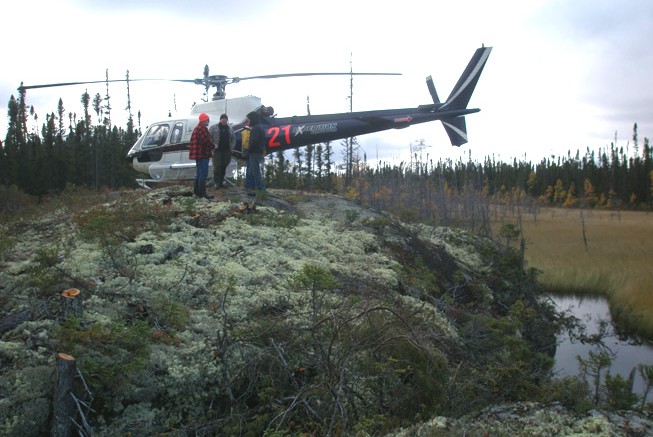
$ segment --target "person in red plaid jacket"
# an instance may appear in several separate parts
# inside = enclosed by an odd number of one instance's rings
[[[194,194],[199,197],[211,200],[214,196],[206,194],[206,180],[208,176],[208,171],[209,161],[212,157],[212,153],[215,146],[212,141],[208,128],[209,120],[209,116],[205,113],[199,114],[199,122],[193,131],[191,136],[189,150],[189,159],[196,160],[196,174],[194,186]]]

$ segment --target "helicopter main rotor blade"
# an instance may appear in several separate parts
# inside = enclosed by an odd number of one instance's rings
[[[191,79],[163,79],[159,78],[153,79],[118,79],[90,81],[67,82],[46,84],[26,85],[21,84],[18,88],[19,93],[29,89],[57,87],[90,84],[95,84],[121,82],[158,81],[178,82],[191,83],[198,85],[204,85],[207,89],[212,86],[215,86],[222,90],[222,94],[224,94],[224,87],[229,84],[233,83],[237,83],[244,80],[259,79],[266,79],[292,77],[315,76],[334,76],[338,75],[343,76],[360,76],[364,75],[371,76],[394,76],[401,75],[401,73],[367,72],[307,72],[303,73],[291,73],[262,75],[243,77],[230,77],[219,75],[208,76],[203,78]]]
[[[286,77],[318,76],[345,75],[401,75],[401,73],[391,73],[371,72],[367,73],[345,72],[319,72],[317,73],[297,73],[275,74],[254,76],[244,77],[235,77],[228,79],[232,83],[237,83],[242,80],[259,79],[281,78]]]
[[[30,89],[43,88],[53,87],[68,86],[77,85],[92,84],[112,82],[127,82],[127,79],[115,79],[111,80],[87,81],[45,84],[31,85],[22,85],[18,87],[18,91]],[[166,79],[129,79],[129,82],[143,81],[147,81],[168,80]],[[193,80],[190,80],[186,82],[193,82]]]

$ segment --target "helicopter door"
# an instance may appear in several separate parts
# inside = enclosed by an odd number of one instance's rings
[[[170,143],[172,144],[176,144],[181,143],[181,141],[183,133],[183,123],[181,122],[176,122],[172,130],[172,133],[170,139]]]
[[[185,121],[177,121],[174,125],[170,137],[170,142],[171,148],[175,152],[169,152],[166,162],[170,164],[168,170],[169,174],[165,176],[175,179],[193,179],[195,175],[195,162],[188,159],[188,152],[187,148],[181,146],[184,135]]]

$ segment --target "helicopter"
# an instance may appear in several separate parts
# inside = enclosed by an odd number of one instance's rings
[[[248,96],[226,99],[225,86],[245,80],[300,76],[331,75],[397,75],[398,73],[295,73],[231,78],[221,75],[208,76],[206,67],[204,78],[178,81],[205,85],[207,92],[211,86],[216,88],[211,101],[196,103],[187,117],[163,120],[150,125],[126,154],[137,172],[149,176],[136,181],[144,188],[149,188],[147,183],[195,179],[195,162],[188,158],[190,138],[202,112],[208,114],[212,124],[217,123],[221,114],[227,114],[236,135],[236,144],[232,154],[238,163],[243,161],[242,132],[249,127],[248,114],[257,113],[266,133],[266,146],[268,154],[313,144],[322,143],[392,129],[401,129],[417,124],[440,120],[453,146],[460,146],[468,142],[465,115],[480,112],[479,108],[466,108],[493,47],[483,46],[476,50],[446,101],[440,102],[432,77],[428,76],[425,81],[433,102],[412,108],[377,110],[328,114],[279,117],[274,113],[273,107],[263,105],[259,97]],[[105,82],[95,81],[33,86],[27,88]]]

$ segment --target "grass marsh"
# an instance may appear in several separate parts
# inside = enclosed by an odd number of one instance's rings
[[[521,221],[526,247],[525,256],[529,266],[534,267],[542,272],[540,279],[548,291],[554,293],[598,293],[608,297],[613,317],[622,326],[635,331],[644,338],[653,339],[653,213],[627,211],[623,212],[611,211],[546,208],[536,214],[522,214]]]

